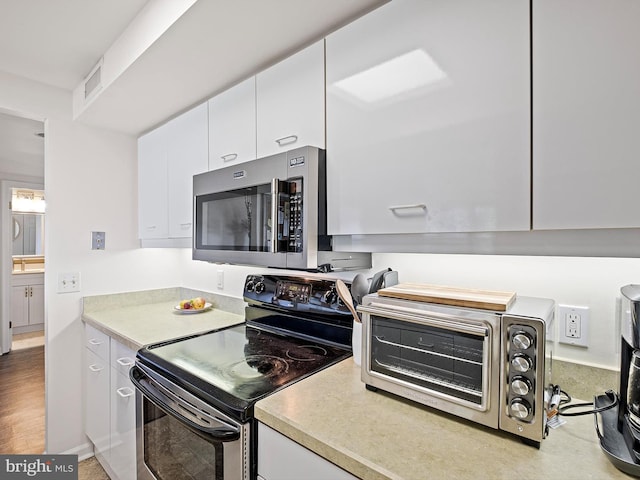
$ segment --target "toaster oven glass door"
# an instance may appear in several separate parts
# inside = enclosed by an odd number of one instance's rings
[[[489,406],[490,346],[490,328],[479,325],[449,324],[438,319],[423,318],[421,322],[406,321],[371,315],[371,362],[370,367],[371,371],[409,384],[482,411],[487,410]]]

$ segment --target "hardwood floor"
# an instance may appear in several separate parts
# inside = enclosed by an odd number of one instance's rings
[[[40,454],[44,453],[45,425],[44,375],[44,346],[12,351],[0,357],[0,433],[0,454]]]
[[[43,454],[45,447],[45,411],[44,362],[44,345],[28,348],[18,348],[0,357],[0,454]],[[91,457],[78,463],[79,480],[110,480],[95,457]]]

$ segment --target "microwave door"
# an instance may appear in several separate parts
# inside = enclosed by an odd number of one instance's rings
[[[279,251],[282,241],[278,239],[278,233],[272,230],[279,227],[278,214],[285,209],[278,206],[282,201],[283,194],[275,187],[283,183],[273,179],[268,183],[244,187],[232,190],[196,196],[195,203],[196,227],[194,242],[199,259],[216,262],[224,262],[244,264],[260,264],[277,267],[284,266],[285,259],[280,259]],[[285,218],[282,212],[279,217]],[[278,204],[274,203],[278,199]]]

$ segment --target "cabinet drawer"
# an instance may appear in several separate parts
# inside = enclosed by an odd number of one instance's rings
[[[128,377],[129,371],[135,361],[136,352],[124,345],[112,339],[110,348],[111,354],[110,353],[111,365],[112,367],[122,374]]]
[[[92,325],[85,324],[85,344],[88,349],[96,354],[108,363],[109,359],[109,345],[110,337],[106,334],[91,326]]]

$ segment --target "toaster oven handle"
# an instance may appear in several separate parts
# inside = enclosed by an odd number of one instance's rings
[[[436,312],[431,311],[427,312],[419,310],[388,305],[378,306],[374,303],[366,306],[361,305],[357,307],[358,311],[378,316],[410,321],[415,323],[426,324],[452,331],[466,333],[476,336],[483,337],[488,337],[490,332],[488,327],[475,325],[471,325],[460,322],[460,318],[453,315]]]
[[[279,189],[280,182],[278,178],[273,178],[271,182],[271,228],[270,251],[272,253],[277,253],[278,249],[278,223],[279,203],[280,187]]]

